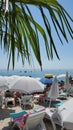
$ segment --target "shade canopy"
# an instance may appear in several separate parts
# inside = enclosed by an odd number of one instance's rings
[[[50,99],[56,100],[59,96],[59,90],[58,83],[56,75],[53,82],[53,84],[51,86],[50,90],[48,94],[48,97],[50,97]]]
[[[53,78],[53,75],[51,74],[45,74],[45,78]]]
[[[68,72],[66,72],[65,83],[64,87],[65,87],[67,91],[70,91],[71,87],[72,89],[70,82],[69,84],[69,79]]]
[[[15,84],[17,80],[18,81],[21,77],[22,76],[13,75],[12,76],[6,77],[7,83],[8,81],[8,85],[9,89],[13,84],[14,86],[14,82]]]
[[[65,78],[66,76],[66,74],[61,74],[56,77],[58,78]]]
[[[8,89],[8,83],[5,77],[4,76],[0,76],[0,90],[4,90]]]
[[[49,84],[51,85],[53,81],[53,78],[46,78],[44,77],[40,79],[40,82],[46,85]]]
[[[28,94],[36,92],[43,92],[44,90],[44,86],[41,82],[34,78],[30,77],[23,77],[21,78],[17,81],[15,81],[17,82],[12,85],[10,90],[15,91],[17,91]]]

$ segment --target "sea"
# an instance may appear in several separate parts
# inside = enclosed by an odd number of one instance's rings
[[[58,75],[62,74],[66,74],[67,71],[70,77],[71,75],[73,78],[73,69],[42,69],[44,70],[36,69],[16,69],[18,70],[14,69],[16,70],[0,70],[0,76],[10,76],[15,75],[24,76],[28,76],[36,78],[40,78],[44,77],[45,74],[50,74],[58,76]]]

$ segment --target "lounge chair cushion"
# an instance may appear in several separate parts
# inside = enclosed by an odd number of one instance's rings
[[[34,108],[34,112],[39,112],[45,110],[45,108],[44,107],[40,107],[35,109]]]
[[[53,106],[58,107],[56,106],[60,106],[64,104],[64,102],[60,102],[60,103],[53,104]]]
[[[28,113],[24,110],[22,110],[22,111],[14,113],[10,113],[10,117],[13,118],[15,118],[23,116],[25,114],[26,114]]]

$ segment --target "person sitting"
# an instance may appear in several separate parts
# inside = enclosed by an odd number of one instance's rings
[[[21,93],[19,92],[14,92],[13,96],[15,100],[16,104],[18,102],[18,98],[21,98]]]
[[[13,97],[13,92],[9,91],[11,90],[6,90],[5,95],[5,106],[6,108],[8,104],[13,104],[15,107],[15,101]]]
[[[12,97],[12,92],[9,91],[11,90],[6,90],[5,95],[5,97]]]

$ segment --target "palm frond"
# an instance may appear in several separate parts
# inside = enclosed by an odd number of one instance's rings
[[[47,1],[41,0],[31,0],[33,1],[27,0],[28,1],[22,0],[10,0],[9,3],[9,12],[6,12],[5,14],[5,3],[2,1],[0,1],[0,41],[1,48],[4,43],[4,48],[6,52],[7,52],[9,57],[8,62],[8,69],[11,61],[12,60],[13,69],[14,69],[16,56],[17,54],[17,60],[18,60],[20,56],[22,59],[22,64],[25,64],[25,60],[29,61],[29,65],[31,61],[30,61],[31,51],[32,50],[41,68],[42,66],[42,62],[40,49],[39,34],[40,33],[42,37],[43,38],[47,56],[49,60],[52,59],[53,59],[53,51],[54,51],[58,59],[60,59],[58,53],[58,51],[56,47],[56,43],[55,43],[52,30],[51,23],[48,17],[48,15],[49,15],[52,21],[54,28],[61,43],[63,44],[63,43],[62,37],[63,37],[66,41],[67,43],[68,41],[67,33],[69,33],[71,38],[73,39],[73,30],[69,22],[69,21],[73,22],[73,20],[68,13],[57,1],[58,0],[45,0]],[[33,7],[33,6],[39,10],[43,20],[45,28],[42,27],[42,25],[40,25],[40,21],[38,22],[37,23],[34,16],[33,18],[33,13],[30,8]],[[48,13],[46,15],[46,9]],[[31,5],[31,7],[29,6]],[[62,36],[61,38],[61,34]]]

